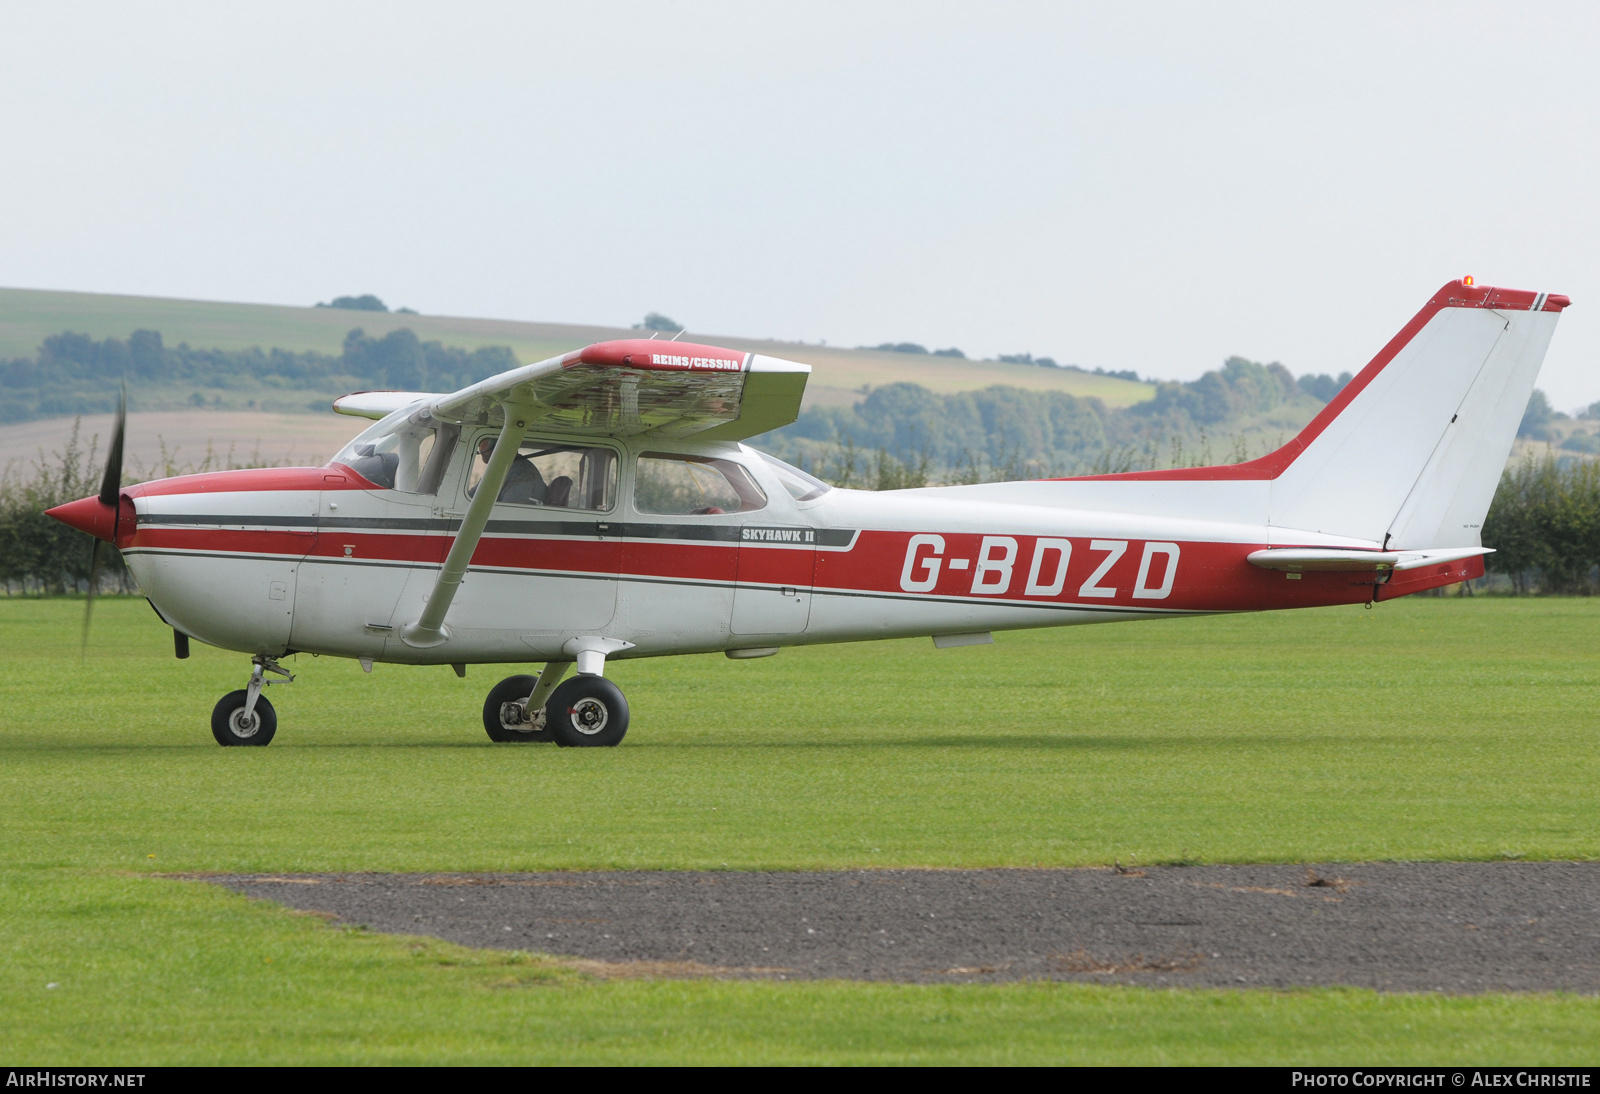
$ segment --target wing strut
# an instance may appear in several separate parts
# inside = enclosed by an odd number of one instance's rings
[[[505,422],[492,455],[465,515],[435,584],[419,618],[402,630],[401,637],[406,644],[418,648],[431,648],[444,643],[450,636],[444,620],[468,567],[504,481],[532,416],[525,410],[506,405]]]

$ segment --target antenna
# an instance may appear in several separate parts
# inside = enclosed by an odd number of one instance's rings
[[[650,336],[649,340],[654,340],[657,336],[659,332],[653,331]]]
[[[668,341],[676,341],[686,330],[686,328],[682,328]]]

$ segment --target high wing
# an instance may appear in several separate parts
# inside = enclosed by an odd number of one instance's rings
[[[434,419],[450,422],[476,421],[497,426],[503,424],[505,406],[516,407],[525,421],[563,432],[615,437],[649,433],[667,437],[697,436],[708,440],[736,440],[773,430],[796,420],[810,369],[809,365],[710,346],[638,339],[598,343],[558,357],[513,369],[447,395],[383,391],[353,393],[334,401],[336,412],[376,418],[423,400]]]
[[[607,342],[502,373],[432,402],[430,409],[436,419],[455,422],[480,421],[499,425],[505,407],[516,407],[547,430],[612,437],[649,433],[670,438],[697,435],[700,439],[738,440],[794,422],[810,371],[808,365],[710,346],[635,339]]]

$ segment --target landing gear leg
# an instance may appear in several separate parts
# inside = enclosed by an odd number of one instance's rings
[[[261,694],[267,684],[292,682],[294,677],[273,659],[259,655],[253,659],[252,674],[247,688],[228,693],[217,704],[212,713],[212,733],[221,746],[264,746],[270,743],[275,733],[277,720],[273,705]],[[268,680],[265,674],[270,672],[285,678],[282,680]]]

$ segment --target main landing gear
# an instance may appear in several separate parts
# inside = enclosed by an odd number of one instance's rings
[[[573,650],[575,661],[551,661],[539,675],[521,675],[505,678],[489,692],[483,707],[483,722],[490,740],[501,743],[554,742],[561,747],[610,747],[621,743],[629,725],[629,706],[620,688],[602,675],[605,653],[582,647]],[[248,687],[225,694],[212,711],[212,732],[219,746],[265,746],[273,740],[277,725],[276,710],[262,692],[269,684],[293,682],[294,677],[273,658],[259,655],[252,659],[253,667]],[[562,680],[575,662],[578,672],[570,679]]]
[[[293,682],[294,677],[271,658],[259,656],[253,658],[252,674],[247,688],[228,693],[215,706],[212,716],[212,733],[220,746],[264,746],[270,743],[275,733],[277,721],[274,707],[261,693],[268,684]],[[270,672],[285,678],[281,680],[267,680],[265,674]]]
[[[550,662],[538,676],[520,675],[506,678],[491,690],[485,702],[483,716],[488,737],[495,742],[528,742],[551,741],[562,747],[610,747],[620,743],[628,728],[630,709],[619,687],[598,673],[604,659],[598,663],[580,655],[578,675],[562,683],[562,678],[573,662]]]

